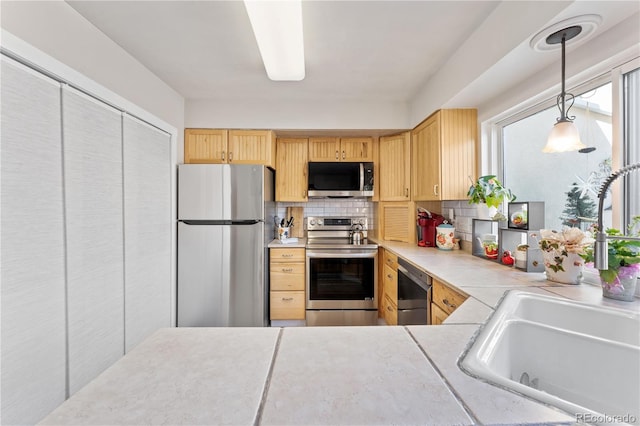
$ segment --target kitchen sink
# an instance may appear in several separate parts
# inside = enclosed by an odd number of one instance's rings
[[[472,376],[511,391],[561,409],[589,423],[611,423],[612,419],[625,423],[640,424],[639,402],[640,397],[640,315],[636,312],[603,307],[520,291],[511,291],[502,300],[494,313],[465,351],[459,361],[460,368]]]

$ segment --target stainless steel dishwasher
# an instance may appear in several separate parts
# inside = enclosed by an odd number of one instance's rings
[[[397,281],[398,287],[398,325],[426,325],[431,323],[430,316],[431,293],[432,279],[427,273],[414,266],[402,258],[398,258],[398,277]]]

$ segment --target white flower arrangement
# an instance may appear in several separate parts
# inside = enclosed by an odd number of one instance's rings
[[[542,229],[540,232],[541,238],[539,244],[542,251],[553,255],[554,263],[545,261],[545,266],[556,272],[560,271],[564,271],[563,265],[563,260],[568,257],[570,253],[580,256],[583,255],[588,247],[592,246],[595,241],[589,233],[585,232],[578,228],[570,227],[564,227],[561,232],[553,230]]]

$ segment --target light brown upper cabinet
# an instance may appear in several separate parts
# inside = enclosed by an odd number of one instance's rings
[[[235,130],[213,129],[185,129],[185,163],[201,163],[220,164],[224,163],[235,164],[259,164],[274,167],[275,161],[275,143],[273,131],[269,130]]]
[[[411,151],[411,145],[410,132],[405,132],[397,135],[381,137],[379,141],[379,152],[377,188],[378,188],[380,201],[408,201],[410,198],[411,163],[410,159]]]
[[[278,138],[276,142],[276,201],[299,201],[303,202],[308,200],[307,193],[307,173],[308,151],[308,139],[304,138]]]
[[[262,164],[273,168],[275,164],[275,139],[273,131],[269,130],[229,130],[228,153],[228,162],[238,164]]]
[[[373,138],[369,137],[348,137],[344,138],[330,137],[313,137],[309,139],[309,161],[318,162],[327,162],[346,161],[350,162],[357,161],[364,161],[368,162],[373,161]]]
[[[476,147],[478,136],[477,109],[448,109],[436,111],[412,131],[412,200],[417,201],[465,199],[470,183],[469,176],[474,180],[476,176]]]
[[[185,164],[194,163],[214,164],[219,163],[226,163],[226,155],[228,140],[228,131],[220,129],[185,129],[184,140],[184,160]]]

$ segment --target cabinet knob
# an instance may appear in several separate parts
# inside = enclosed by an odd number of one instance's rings
[[[433,188],[434,195],[438,196],[439,195],[438,193],[439,185],[437,184],[435,184]]]
[[[230,150],[229,155],[229,162],[233,161],[232,160],[232,153]]]
[[[342,159],[344,160],[346,158],[345,151],[342,151]]]
[[[453,304],[448,301],[448,299],[443,299],[443,304],[448,307],[455,309],[456,307],[457,306]]]
[[[339,152],[337,149],[335,152],[335,159],[338,160],[339,158]]]
[[[394,311],[392,310],[394,309],[390,306],[387,306],[387,310],[390,312]]]
[[[405,197],[408,197],[409,195],[409,189],[407,188],[405,188]]]
[[[221,156],[222,161],[225,161],[225,151],[222,151],[222,158]]]
[[[392,277],[389,273],[387,276],[387,278],[392,279]]]

